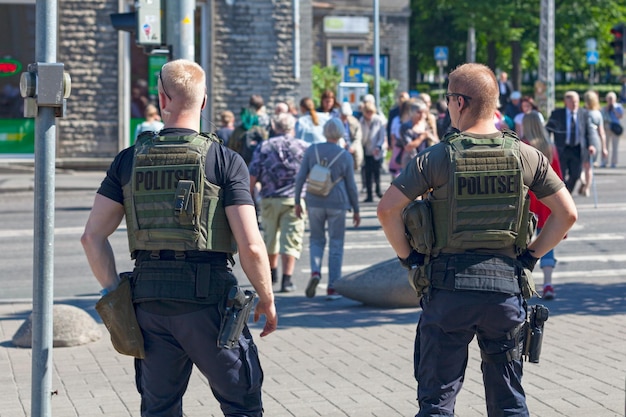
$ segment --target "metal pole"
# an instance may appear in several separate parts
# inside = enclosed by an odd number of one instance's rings
[[[444,62],[440,60],[437,61],[438,71],[438,83],[439,95],[439,99],[443,99],[443,72]]]
[[[166,1],[167,37],[167,42],[172,48],[171,55],[173,59],[185,59],[195,61],[194,21],[195,0],[181,0],[176,2],[172,1]]]
[[[293,19],[294,23],[293,46],[293,55],[294,63],[293,67],[294,71],[294,78],[299,81],[300,77],[300,59],[301,61],[300,52],[300,0],[293,0]]]
[[[118,134],[119,138],[118,143],[118,152],[129,146],[131,142],[130,133],[130,111],[131,71],[130,34],[129,32],[120,31],[118,38],[118,111],[119,117]],[[118,9],[128,13],[129,8],[125,0],[118,0]]]
[[[374,73],[375,95],[376,105],[379,112],[381,111],[380,94],[380,45],[379,22],[379,0],[374,0]]]
[[[476,48],[475,29],[474,25],[468,28],[467,48],[466,55],[466,59],[468,63],[474,63],[476,60]]]
[[[32,347],[31,415],[38,417],[51,417],[51,381],[53,336],[52,325],[53,303],[53,281],[55,181],[55,150],[56,130],[54,109],[50,107],[39,107],[35,123],[35,155],[34,228],[33,283]],[[36,62],[55,63],[57,44],[57,2],[53,0],[36,0]]]
[[[555,13],[554,0],[541,0],[539,47],[540,52],[539,73],[539,80],[545,85],[545,97],[541,97],[541,102],[538,104],[545,109],[547,115],[549,116],[554,108],[555,100],[555,86],[554,73],[555,69],[554,62],[554,23]]]

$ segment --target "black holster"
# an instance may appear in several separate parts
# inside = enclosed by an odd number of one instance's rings
[[[524,356],[530,363],[538,363],[541,351],[545,320],[547,321],[549,314],[548,308],[542,305],[533,305],[530,310],[527,326],[524,347]]]
[[[256,295],[255,291],[245,290],[237,286],[233,286],[230,290],[223,309],[222,319],[217,341],[217,346],[221,348],[230,349],[239,347],[238,340],[249,317],[249,315],[254,304],[254,300]]]

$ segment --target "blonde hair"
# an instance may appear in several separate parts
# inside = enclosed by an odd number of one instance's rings
[[[600,107],[599,97],[598,95],[595,91],[589,90],[585,92],[584,97],[585,106],[587,109],[594,110],[599,110],[601,106]]]
[[[204,70],[196,62],[182,59],[178,59],[167,63],[162,67],[160,79],[161,87],[164,93],[167,92],[171,99],[177,103],[180,112],[191,111],[197,112],[202,105],[206,91],[206,78]]]
[[[376,113],[377,109],[376,110],[376,106],[373,102],[367,101],[363,103],[362,112],[365,113],[370,113],[368,112]]]
[[[542,152],[548,159],[550,163],[553,161],[553,150],[551,142],[550,144],[548,133],[543,124],[541,117],[538,112],[533,110],[529,113],[524,115],[522,122],[522,129],[524,136],[523,138],[532,146]]]
[[[468,63],[459,66],[449,74],[449,93],[463,94],[471,99],[466,100],[469,114],[472,118],[483,120],[492,120],[498,104],[499,96],[499,89],[497,81],[493,71],[483,64],[472,63]]]

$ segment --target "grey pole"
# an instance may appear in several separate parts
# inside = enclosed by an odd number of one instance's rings
[[[379,113],[381,109],[380,96],[380,49],[379,18],[379,0],[374,0],[374,67],[374,73],[375,95],[376,105]]]
[[[34,227],[33,283],[32,346],[31,416],[46,417],[51,416],[51,383],[53,335],[52,327],[53,299],[54,216],[55,200],[55,151],[56,129],[54,107],[39,107],[35,123],[35,154]],[[36,0],[36,62],[51,63],[56,62],[57,36],[57,0]]]
[[[194,23],[195,0],[181,0],[177,1],[166,1],[167,35],[168,43],[172,48],[172,59],[185,59],[195,61]]]
[[[293,0],[293,20],[294,24],[293,41],[293,58],[294,62],[293,69],[293,76],[295,80],[300,80],[300,0]]]
[[[539,73],[539,79],[543,84],[545,88],[545,96],[539,97],[539,106],[545,109],[547,115],[549,116],[554,108],[555,101],[554,58],[554,35],[555,31],[554,27],[555,11],[554,0],[541,0],[540,24],[539,45],[540,52]]]

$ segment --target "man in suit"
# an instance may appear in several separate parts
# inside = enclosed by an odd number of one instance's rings
[[[594,155],[596,150],[592,143],[598,143],[598,138],[593,136],[598,134],[590,120],[587,110],[579,107],[579,96],[577,92],[573,91],[567,91],[564,96],[565,108],[555,109],[550,116],[545,128],[554,135],[554,142],[558,152],[559,160],[562,170],[564,181],[568,190],[572,192],[581,174],[582,162],[582,150],[587,149],[590,155]]]
[[[514,90],[513,86],[510,80],[508,80],[508,74],[505,72],[501,72],[498,82],[498,85],[500,93],[499,95],[500,109],[504,110],[506,106],[509,102],[511,94]]]

